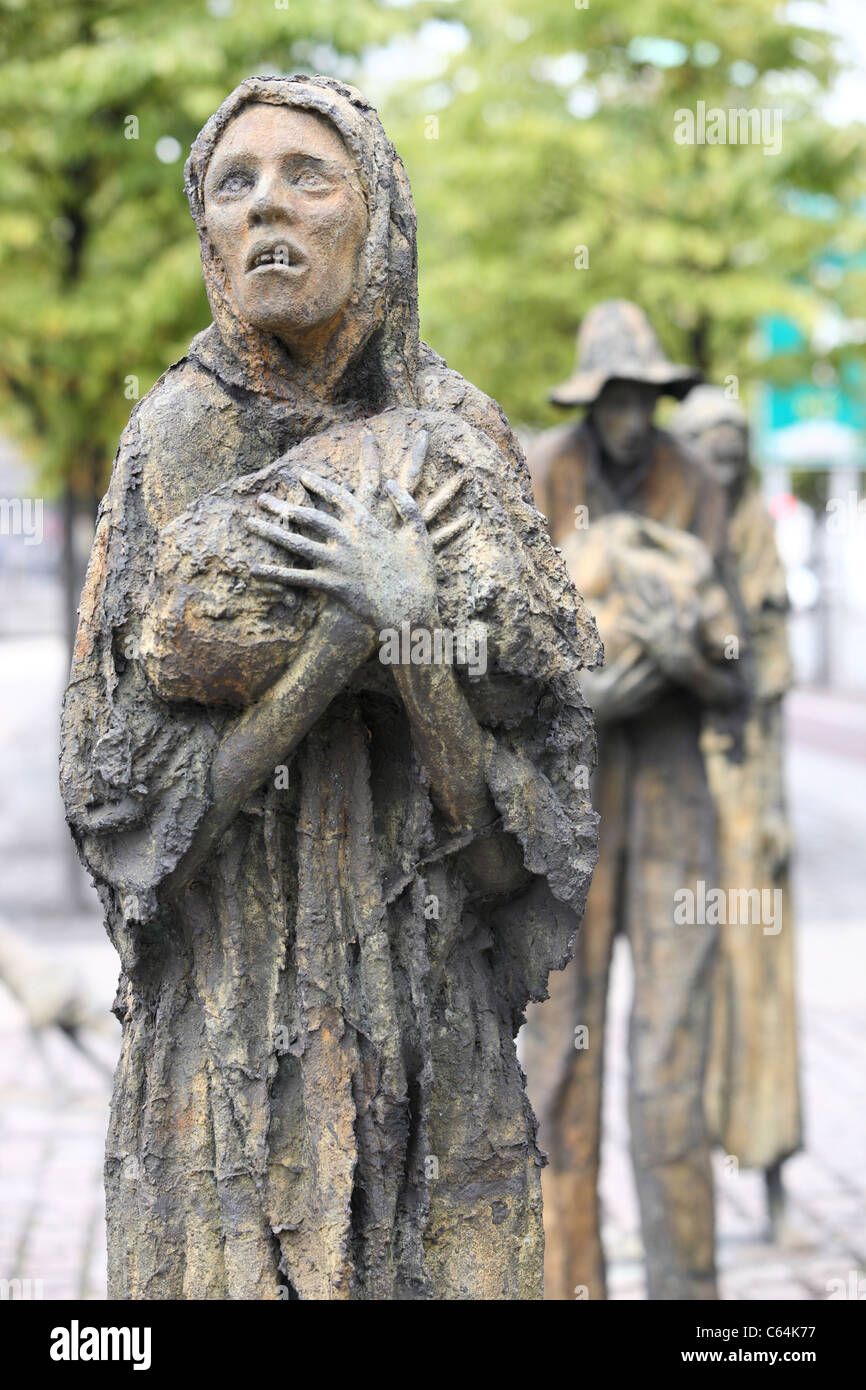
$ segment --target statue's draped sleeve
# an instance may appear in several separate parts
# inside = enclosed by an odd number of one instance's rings
[[[135,414],[121,440],[109,489],[99,510],[95,538],[80,607],[78,630],[62,717],[61,788],[69,821],[80,852],[100,888],[110,896],[109,924],[125,936],[117,943],[123,957],[128,924],[151,921],[157,910],[156,890],[188,849],[209,804],[209,769],[220,731],[220,715],[193,704],[169,704],[158,696],[146,677],[140,657],[141,632],[150,599],[157,530],[144,498],[142,472],[149,450],[140,415]]]
[[[563,968],[570,957],[596,858],[598,818],[591,805],[588,783],[596,761],[592,717],[579,688],[579,672],[600,663],[602,651],[593,619],[569,579],[563,556],[550,543],[543,517],[533,505],[523,458],[512,434],[494,440],[480,429],[460,424],[452,447],[453,457],[473,456],[473,488],[468,499],[478,515],[477,532],[452,559],[452,579],[441,586],[440,607],[447,623],[458,628],[482,616],[488,628],[488,670],[483,680],[464,679],[464,691],[487,737],[487,781],[504,831],[516,837],[532,881],[524,894],[496,905],[492,915],[493,958],[503,994],[512,1002],[515,1028],[529,999],[546,998],[549,970]]]

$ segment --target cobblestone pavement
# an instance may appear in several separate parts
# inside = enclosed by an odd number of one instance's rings
[[[101,1168],[109,1085],[98,1064],[111,1066],[120,1031],[109,1012],[116,976],[115,955],[105,939],[95,896],[70,854],[56,784],[56,725],[66,657],[59,638],[0,637],[0,788],[0,926],[33,951],[36,977],[76,974],[102,1029],[86,1035],[95,1063],[78,1053],[56,1029],[30,1030],[24,1010],[0,986],[0,1279],[39,1280],[44,1297],[102,1298],[106,1288]],[[730,1299],[826,1299],[830,1280],[864,1279],[866,1263],[866,1108],[863,1104],[863,1063],[865,1047],[866,879],[862,853],[866,767],[866,704],[802,692],[790,701],[789,787],[799,845],[796,882],[807,1148],[785,1167],[792,1235],[784,1248],[767,1240],[761,1177],[751,1172],[727,1178],[720,1159],[718,1186],[719,1256],[723,1297]],[[629,992],[628,956],[620,954],[616,963],[605,1131],[603,1190],[606,1241],[611,1257],[611,1295],[619,1299],[643,1298],[641,1254],[625,1117],[625,1022]]]

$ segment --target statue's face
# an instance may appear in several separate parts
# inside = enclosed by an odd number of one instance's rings
[[[730,487],[741,480],[748,472],[748,433],[746,428],[731,421],[721,421],[704,431],[699,437],[698,444],[711,466],[713,473],[723,486]]]
[[[257,103],[244,109],[229,125],[216,146],[205,178],[204,201],[207,231],[229,279],[236,302],[244,318],[256,328],[274,334],[299,351],[326,342],[336,327],[353,288],[359,252],[367,230],[366,206],[351,156],[333,125],[313,112]]]
[[[617,463],[623,465],[634,464],[639,458],[652,422],[655,407],[659,393],[656,387],[644,383],[614,380],[606,383],[592,409],[592,417],[606,453]]]

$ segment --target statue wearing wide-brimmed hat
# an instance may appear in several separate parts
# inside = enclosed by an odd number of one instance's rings
[[[584,528],[575,525],[575,506],[589,506],[590,494],[600,488],[606,497],[608,511],[625,502],[643,477],[653,486],[682,492],[679,506],[668,500],[653,510],[663,516],[672,505],[674,523],[687,526],[692,493],[696,505],[703,506],[704,498],[681,447],[668,434],[653,428],[652,419],[658,396],[667,393],[681,399],[701,379],[697,370],[669,362],[643,310],[627,300],[610,300],[593,307],[585,317],[578,332],[576,368],[571,377],[550,391],[550,401],[561,406],[587,406],[586,418],[546,432],[534,443],[531,466],[537,502],[547,517],[556,543]],[[719,517],[698,522],[699,533],[721,528],[721,498],[716,489],[712,490]]]
[[[754,692],[744,732],[742,758],[729,758],[729,738],[707,730],[703,748],[718,811],[721,885],[781,892],[780,930],[733,930],[722,934],[707,1090],[707,1112],[711,1130],[740,1166],[765,1170],[771,1219],[778,1234],[783,1212],[781,1166],[802,1143],[794,973],[793,925],[788,868],[790,837],[784,797],[782,700],[793,679],[788,646],[786,576],[776,547],[773,520],[750,473],[748,418],[740,402],[718,387],[706,385],[692,391],[675,414],[671,430],[704,456],[725,489],[730,503],[729,546],[740,587],[753,657]]]
[[[715,815],[700,750],[701,730],[717,709],[735,710],[743,689],[742,664],[728,659],[728,639],[739,633],[738,603],[724,565],[725,507],[722,488],[676,439],[652,424],[660,394],[681,397],[697,382],[697,371],[668,361],[647,318],[636,304],[615,299],[592,308],[580,326],[576,371],[550,394],[556,404],[587,406],[583,420],[542,434],[529,455],[537,502],[566,558],[572,578],[596,617],[606,652],[605,666],[584,685],[599,721],[599,760],[592,797],[601,817],[600,856],[574,963],[551,980],[551,1000],[532,1008],[522,1047],[531,1096],[550,1163],[543,1176],[546,1241],[545,1292],[550,1298],[605,1297],[606,1285],[599,1226],[598,1179],[606,996],[615,933],[622,929],[629,938],[636,975],[631,1036],[630,1118],[650,1299],[711,1299],[716,1296],[712,1178],[703,1095],[717,929],[708,925],[674,926],[674,896],[679,890],[715,880]]]
[[[681,400],[700,379],[700,373],[685,365],[671,363],[664,354],[657,336],[644,313],[638,306],[627,300],[609,300],[596,305],[585,317],[577,334],[575,369],[570,378],[551,390],[549,400],[560,406],[590,405],[597,400],[606,384],[616,380],[643,382],[656,388]]]

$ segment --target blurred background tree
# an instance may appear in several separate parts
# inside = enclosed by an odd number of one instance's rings
[[[811,333],[828,313],[851,314],[858,286],[852,275],[826,276],[828,250],[846,265],[862,245],[862,127],[832,127],[820,115],[836,69],[827,34],[780,20],[777,0],[729,0],[724,6],[681,0],[483,0],[125,0],[82,0],[64,7],[51,0],[0,0],[0,206],[0,412],[32,447],[44,491],[65,497],[69,592],[80,582],[71,541],[76,510],[91,518],[129,409],[208,320],[195,238],[182,192],[182,165],[193,135],[234,84],[252,72],[321,71],[357,83],[371,95],[408,167],[419,210],[422,332],[452,365],[500,400],[510,417],[537,427],[555,418],[546,390],[570,371],[575,325],[590,304],[609,296],[634,297],[646,307],[672,356],[694,362],[715,379],[754,371],[755,325],[762,315],[783,312],[803,326],[805,349],[761,369],[800,375],[812,365]],[[674,140],[675,112],[706,106],[782,110],[782,152],[771,156],[759,145],[680,145]],[[826,349],[830,367],[848,347]]]
[[[615,295],[635,299],[647,310],[673,357],[690,362],[715,379],[748,376],[760,349],[752,331],[762,315],[783,313],[798,321],[806,334],[853,295],[850,276],[829,284],[821,269],[830,246],[847,258],[864,246],[863,128],[829,126],[820,111],[837,70],[828,34],[782,21],[778,0],[730,0],[723,5],[683,0],[587,0],[585,9],[556,0],[510,3],[469,0],[446,9],[466,25],[465,44],[434,81],[393,93],[388,116],[413,179],[422,235],[422,326],[429,341],[503,403],[510,416],[539,426],[561,416],[545,404],[547,388],[570,373],[576,323],[592,303]],[[678,144],[674,138],[677,110],[696,110],[698,101],[710,108],[758,108],[782,112],[782,151],[770,156],[760,145]],[[809,352],[773,364],[773,372],[795,380],[812,366]]]

